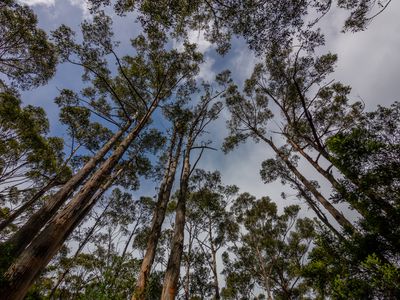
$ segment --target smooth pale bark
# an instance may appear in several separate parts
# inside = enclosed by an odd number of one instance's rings
[[[95,172],[68,204],[54,216],[47,226],[37,236],[10,267],[5,274],[5,282],[4,287],[0,290],[0,294],[7,296],[3,300],[18,300],[23,299],[34,280],[40,274],[47,264],[60,248],[69,235],[85,216],[94,204],[90,200],[102,184],[108,177],[130,145],[135,139],[143,128],[147,123],[151,115],[158,105],[159,99],[155,99],[150,108],[134,129],[129,132],[129,133],[118,146],[113,153]]]
[[[290,143],[296,151],[300,153],[318,172],[328,180],[336,191],[341,194],[344,199],[348,196],[343,188],[340,183],[336,180],[332,174],[324,169],[315,161],[298,145],[289,139],[289,143]],[[362,192],[371,199],[389,216],[394,214],[394,210],[392,206],[381,199],[368,190]],[[342,235],[338,233],[328,221],[321,218],[317,215],[321,221],[331,229],[339,238],[344,239]],[[350,203],[354,209],[364,217],[367,217],[365,211],[356,205]],[[387,236],[383,235],[385,239],[394,244],[399,242],[390,238],[390,231]],[[359,183],[356,179],[350,180],[351,182],[359,188]],[[316,210],[312,207],[311,207],[314,211]],[[309,203],[309,200],[305,200]]]
[[[75,260],[81,252],[90,239],[94,232],[97,228],[105,214],[111,204],[110,200],[100,215],[96,218],[94,223],[90,229],[87,233],[83,241],[79,245],[72,258],[72,260]],[[91,202],[95,203],[104,193],[112,184],[118,177],[122,172],[123,169],[120,169],[112,175],[109,179],[96,193],[92,198]],[[72,266],[66,268],[62,274],[58,278],[56,283],[52,289],[49,295],[50,300],[51,299],[59,286],[63,281],[65,277],[71,270]]]
[[[262,278],[264,283],[264,287],[267,293],[267,296],[266,294],[268,300],[273,300],[271,290],[271,275],[272,269],[274,265],[274,261],[273,257],[271,257],[272,261],[267,271],[267,268],[265,259],[262,255],[258,245],[260,241],[255,241],[253,236],[251,236],[252,241],[255,246],[256,254],[255,259],[258,260],[258,264],[260,269],[261,275]]]
[[[338,211],[316,188],[311,182],[306,179],[290,161],[286,155],[276,147],[274,143],[270,140],[266,138],[256,130],[254,130],[258,137],[268,144],[274,151],[282,160],[293,174],[297,177],[307,190],[311,192],[313,195],[324,207],[343,228],[350,230],[354,232],[356,230],[351,223],[345,218],[343,214]]]
[[[190,264],[191,260],[192,248],[194,238],[193,229],[191,223],[188,232],[188,241],[186,258],[185,275],[184,290],[185,296],[185,300],[190,300]]]
[[[314,160],[300,147],[295,143],[289,139],[289,142],[297,152],[299,152],[318,172],[328,180],[331,184],[342,196],[345,200],[347,196],[342,186],[330,172],[325,170]],[[393,212],[393,207],[381,199],[378,198],[369,191],[368,190],[363,192],[372,199],[375,199],[375,203],[379,205],[385,212],[389,214]],[[358,207],[352,206],[362,215],[365,217],[365,212]],[[360,184],[355,180],[349,180],[354,184],[359,187]]]
[[[164,279],[164,281],[161,299],[164,300],[174,300],[177,293],[177,287],[179,279],[181,258],[182,258],[184,239],[185,216],[186,210],[186,202],[190,173],[190,156],[191,142],[188,142],[184,157],[182,174],[181,175],[180,188],[176,210],[174,232],[172,240],[171,250]]]
[[[395,208],[389,203],[382,199],[382,196],[380,196],[378,191],[373,191],[362,185],[359,179],[355,176],[350,177],[346,176],[344,177],[355,186],[359,190],[365,195],[369,198],[385,212],[387,216],[391,216],[396,215]],[[328,161],[334,166],[336,167],[332,158],[326,150],[319,147],[310,141],[309,141],[311,146]],[[352,203],[352,207],[356,209],[361,215],[365,216],[365,213],[362,208],[358,207]],[[342,196],[346,199],[346,194]],[[343,189],[338,190],[343,192]]]
[[[271,143],[274,150],[278,155],[285,163],[287,166],[293,173],[302,183],[314,196],[324,207],[342,227],[346,229],[355,230],[352,224],[324,197],[322,195],[315,187],[311,182],[306,179],[288,159],[283,153],[282,153]]]
[[[306,136],[301,136],[311,147],[334,166],[334,163],[331,156],[328,152],[321,136],[318,135],[312,116],[307,107],[305,97],[298,84],[297,83],[295,78],[293,78],[299,98],[303,107],[304,113],[311,130],[313,138]],[[382,199],[376,191],[373,191],[363,188],[357,177],[349,178],[347,175],[346,178],[367,196],[375,202],[390,217],[395,211],[393,206]],[[333,175],[325,170],[305,152],[301,148],[288,138],[290,143],[298,151],[313,165],[315,169],[329,181],[335,189],[342,193],[343,190]],[[276,98],[267,91],[266,92],[278,106],[289,124],[295,127],[295,124],[287,111]],[[364,210],[352,205],[361,215],[365,216]],[[345,199],[347,195],[343,195]]]
[[[218,300],[220,299],[219,284],[218,279],[217,262],[216,253],[217,255],[217,250],[214,245],[213,240],[211,225],[211,221],[208,223],[210,224],[209,229],[210,244],[211,256],[212,261],[211,262],[211,268],[213,275],[213,285],[215,296],[214,294],[214,299]]]
[[[213,112],[216,114],[212,116],[209,115],[208,106],[215,97],[211,97],[201,103],[201,105],[197,107],[195,116],[190,126],[187,136],[187,141],[184,154],[183,165],[180,180],[180,187],[177,202],[174,231],[171,244],[171,250],[164,278],[163,288],[161,298],[163,300],[171,300],[175,299],[179,279],[181,262],[182,258],[184,242],[186,203],[191,172],[190,156],[193,145],[196,140],[205,129],[205,128],[216,116],[221,111]],[[202,148],[200,154],[194,164],[193,169],[195,168],[201,157],[205,148]]]
[[[321,221],[337,236],[340,240],[344,240],[344,239],[343,235],[338,232],[329,221],[325,215],[319,208],[313,200],[306,192],[302,186],[297,182],[293,181],[299,191],[301,195],[306,201],[308,205],[315,213],[320,221]]]
[[[31,243],[35,237],[46,224],[66,201],[75,190],[78,186],[79,187],[109,151],[118,141],[131,125],[131,122],[129,122],[115,134],[112,137],[80,170],[65,183],[57,193],[46,201],[40,209],[32,215],[29,219],[9,240],[5,242],[7,245],[11,246],[13,250],[12,252],[14,257],[19,256],[29,243]]]
[[[289,142],[295,150],[301,154],[314,168],[317,171],[328,180],[331,184],[337,191],[341,191],[341,185],[332,174],[324,169],[296,143],[289,139],[288,140]]]
[[[166,169],[162,183],[159,191],[157,204],[153,214],[151,229],[148,239],[145,255],[142,261],[141,267],[132,300],[145,300],[145,292],[152,265],[155,258],[156,250],[161,233],[162,225],[164,221],[166,210],[170,197],[175,177],[177,167],[181,151],[182,142],[183,136],[177,133],[176,128],[174,130],[170,145],[168,165]],[[176,141],[178,138],[178,144],[176,145]],[[176,147],[175,153],[174,154],[175,145]]]

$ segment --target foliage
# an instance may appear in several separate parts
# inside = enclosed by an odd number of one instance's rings
[[[389,6],[391,0],[272,0],[268,1],[236,0],[135,0],[89,0],[92,17],[82,21],[79,35],[64,24],[52,32],[50,42],[44,31],[38,28],[38,20],[32,9],[13,0],[0,2],[0,202],[0,220],[4,220],[21,210],[1,231],[1,241],[5,240],[58,191],[89,162],[118,131],[122,133],[119,139],[68,192],[47,227],[30,240],[30,246],[15,261],[22,260],[29,272],[44,270],[31,287],[25,299],[129,299],[135,292],[155,215],[160,208],[148,189],[142,189],[141,183],[151,181],[161,192],[166,190],[160,170],[164,169],[175,194],[165,200],[167,218],[155,235],[159,236],[141,299],[160,299],[167,289],[183,299],[400,299],[400,198],[400,146],[399,142],[400,102],[365,113],[364,104],[351,100],[351,87],[331,79],[338,57],[332,53],[321,54],[318,47],[325,45],[325,38],[317,23],[335,6],[348,12],[343,31],[362,31]],[[227,153],[248,140],[265,145],[266,158],[261,164],[260,178],[267,184],[278,180],[295,191],[294,198],[304,200],[318,218],[304,218],[300,206],[277,204],[266,196],[258,199],[247,192],[238,195],[238,187],[224,184],[219,170],[212,172],[197,168],[200,160],[215,140],[215,132],[210,132],[211,140],[205,139],[207,126],[226,112],[228,132],[222,148]],[[227,70],[221,73],[211,82],[199,82],[200,63],[206,62],[197,45],[190,43],[193,33],[202,34],[220,54],[227,54],[234,36],[244,40],[260,61],[243,85],[232,80],[236,75]],[[18,89],[30,89],[46,84],[53,75],[58,61],[83,68],[81,89],[60,89],[55,101],[59,109],[57,138],[49,135],[50,125],[44,108],[22,104]],[[132,55],[119,56],[119,41],[114,40],[113,17],[100,9],[111,5],[118,16],[136,18],[142,31],[131,39]],[[10,264],[14,249],[2,242],[0,260],[0,279],[15,271],[2,267]],[[171,176],[172,157],[182,170],[179,184],[173,186],[175,172]],[[337,206],[346,204],[355,211],[349,221]],[[59,228],[63,239],[52,238],[48,228]],[[56,222],[68,218],[68,233]],[[172,143],[171,130],[180,138],[179,145]],[[169,138],[173,152],[164,151]],[[16,272],[16,281],[26,275]]]
[[[5,74],[13,86],[26,89],[45,84],[54,75],[57,59],[54,47],[48,40],[46,33],[37,27],[37,18],[32,9],[25,5],[22,5],[13,0],[7,0],[0,3],[0,40],[2,41],[0,47],[0,73]],[[0,80],[0,85],[6,84]]]
[[[18,205],[23,198],[28,196],[32,189],[26,188],[29,183],[33,189],[46,185],[50,178],[57,176],[57,182],[64,182],[71,174],[70,169],[64,164],[63,141],[60,137],[48,137],[49,125],[45,112],[42,108],[29,105],[25,107],[21,106],[21,100],[9,92],[0,93],[0,181],[1,185],[0,192],[2,202],[7,201],[8,205]],[[8,210],[9,207],[1,210]]]
[[[239,295],[245,296],[257,286],[265,291],[267,298],[271,299],[272,295],[277,299],[288,299],[300,297],[306,294],[309,288],[301,279],[302,270],[306,260],[307,253],[315,235],[312,221],[308,219],[298,219],[299,206],[286,206],[282,215],[278,214],[276,204],[266,197],[258,199],[245,192],[236,199],[231,209],[237,221],[241,226],[239,244],[235,244],[227,249],[230,251],[224,254],[225,273],[228,279],[227,289],[223,292],[225,299],[234,299]]]

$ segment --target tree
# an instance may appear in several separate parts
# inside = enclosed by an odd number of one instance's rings
[[[176,172],[181,154],[182,143],[184,132],[184,118],[178,118],[174,123],[174,125],[171,140],[167,155],[168,159],[164,174],[159,190],[157,203],[153,215],[152,223],[149,236],[148,237],[146,252],[142,262],[140,271],[137,282],[136,288],[132,299],[144,299],[147,282],[150,275],[151,268],[155,258],[158,241],[161,235],[162,226],[163,224],[175,177]]]
[[[399,227],[396,221],[399,213],[397,209],[398,197],[395,191],[398,190],[398,143],[398,104],[396,101],[390,108],[380,107],[374,112],[365,113],[352,127],[331,137],[327,142],[334,164],[346,177],[342,180],[343,188],[343,193],[347,194],[353,206],[363,213],[363,217],[359,222],[362,232],[358,235],[354,236],[346,242],[340,242],[325,233],[321,232],[316,248],[310,253],[310,262],[306,270],[306,277],[315,283],[316,290],[323,296],[329,294],[335,295],[338,299],[345,299],[350,297],[371,299],[375,297],[380,298],[394,299],[399,296],[398,240]],[[356,177],[359,185],[355,186],[352,182]],[[337,200],[342,201],[341,194],[336,194]],[[377,194],[379,198],[370,197],[371,194]]]
[[[180,176],[179,191],[177,197],[177,203],[175,215],[174,233],[172,239],[171,250],[165,274],[162,294],[161,299],[174,299],[177,293],[177,287],[179,278],[184,242],[185,219],[186,209],[186,204],[189,191],[189,180],[192,173],[208,144],[196,146],[195,144],[200,137],[204,134],[205,129],[211,122],[217,118],[222,109],[222,102],[217,102],[212,105],[213,100],[221,95],[223,92],[216,92],[214,95],[209,85],[204,84],[205,93],[201,97],[199,103],[195,106],[193,110],[188,112],[190,117],[186,129],[186,144],[184,150],[182,171]],[[217,82],[222,85],[227,85],[230,81],[227,73],[223,73],[217,76]],[[200,154],[192,167],[190,163],[192,150],[197,149],[201,149]]]
[[[346,194],[352,206],[362,213],[364,218],[359,222],[367,235],[384,237],[385,241],[380,241],[384,256],[390,259],[396,256],[399,251],[399,237],[400,229],[396,221],[399,216],[398,204],[400,200],[398,194],[400,178],[399,168],[400,162],[398,153],[400,143],[399,136],[399,103],[395,102],[389,108],[378,106],[377,111],[365,113],[360,120],[347,130],[338,133],[330,138],[327,142],[328,147],[332,154],[332,160],[335,166],[346,176],[343,181],[343,190],[342,194]],[[357,187],[352,183],[357,181]],[[341,199],[339,194],[337,199]]]
[[[53,44],[49,42],[46,33],[37,27],[37,17],[28,6],[19,4],[13,0],[4,0],[0,5],[0,73],[4,74],[11,83],[12,86],[19,87],[26,89],[45,84],[54,75],[57,61],[56,51]],[[2,90],[5,86],[5,83],[1,79],[0,83]]]
[[[0,178],[1,188],[0,192],[2,201],[19,207],[15,208],[3,206],[1,215],[4,219],[0,224],[0,230],[3,230],[28,209],[45,193],[56,186],[60,185],[69,178],[71,171],[64,161],[63,142],[62,138],[48,137],[49,124],[43,109],[29,105],[22,108],[20,98],[10,92],[0,93],[0,110],[1,122],[0,133],[1,137],[0,146]]]
[[[314,196],[344,229],[353,230],[353,225],[324,197],[313,183],[304,176],[300,172],[296,165],[296,161],[290,157],[290,152],[284,147],[278,148],[272,138],[268,136],[269,123],[273,117],[273,115],[269,107],[269,95],[264,94],[262,90],[255,88],[255,84],[250,79],[245,88],[245,95],[240,94],[235,86],[231,86],[225,95],[228,108],[232,116],[228,124],[230,131],[230,136],[225,139],[224,146],[224,151],[226,152],[231,150],[240,143],[250,138],[257,142],[261,141],[268,145],[285,164],[286,166],[293,174]],[[298,99],[290,99],[295,102]]]
[[[200,286],[206,287],[209,286],[214,299],[220,299],[220,295],[219,272],[217,266],[218,251],[227,244],[231,234],[236,226],[226,208],[239,189],[235,186],[223,186],[221,180],[221,176],[218,171],[212,172],[207,172],[200,169],[196,169],[191,177],[190,192],[187,205],[187,218],[186,225],[188,233],[188,241],[187,250],[185,255],[186,267],[186,272],[184,280],[185,284],[185,295],[186,299],[190,299],[196,295],[196,289],[201,292]],[[205,270],[211,272],[211,277],[199,273]],[[193,265],[194,271],[192,275],[190,270]],[[204,292],[198,296],[204,298]],[[200,264],[200,260],[203,260],[203,265]]]
[[[242,36],[247,42],[250,48],[260,54],[272,49],[274,45],[280,45],[284,48],[290,45],[292,41],[300,36],[309,28],[313,26],[330,11],[334,3],[340,8],[351,12],[344,24],[343,28],[354,32],[366,29],[373,19],[383,12],[389,5],[391,0],[378,1],[374,0],[321,0],[308,2],[303,0],[289,1],[284,0],[254,1],[225,0],[171,1],[161,1],[153,2],[144,0],[140,1],[120,0],[115,1],[105,0],[89,0],[92,12],[98,11],[102,6],[108,6],[112,5],[117,14],[124,15],[130,12],[138,12],[142,27],[153,26],[161,26],[171,32],[174,37],[187,37],[188,32],[201,30],[205,32],[206,39],[216,44],[220,53],[225,54],[230,49],[230,40],[233,35]],[[309,22],[305,21],[308,15],[312,15]]]
[[[376,1],[364,0],[348,0],[342,1],[338,0],[336,5],[340,8],[345,9],[350,11],[350,14],[345,21],[344,28],[345,31],[349,30],[353,32],[361,31],[366,29],[368,25],[372,22],[374,18],[381,14],[390,4],[391,0]],[[315,5],[318,10],[324,15],[329,11],[331,7],[333,2],[332,0],[326,1],[316,1]]]
[[[79,223],[95,203],[89,201],[100,185],[104,182],[126,152],[133,141],[138,137],[142,130],[149,122],[152,114],[157,108],[160,101],[168,99],[175,88],[193,76],[197,71],[197,64],[201,59],[201,55],[197,54],[194,46],[186,45],[185,52],[179,52],[175,50],[167,51],[163,50],[164,39],[161,32],[151,32],[147,42],[142,35],[136,39],[134,44],[138,53],[136,59],[126,58],[127,63],[126,67],[119,65],[119,70],[127,85],[125,89],[133,92],[133,98],[137,99],[140,94],[134,89],[135,85],[124,72],[125,68],[131,67],[129,76],[133,76],[135,72],[140,72],[140,80],[143,96],[138,99],[143,103],[141,110],[136,109],[135,114],[131,116],[137,118],[134,126],[122,140],[112,153],[91,176],[68,204],[58,212],[41,232],[21,254],[5,275],[7,283],[2,290],[8,290],[9,297],[21,297],[35,278],[61,246],[70,233]],[[59,47],[64,50],[61,57],[74,63],[84,66],[89,73],[94,74],[94,82],[111,94],[111,98],[120,104],[121,111],[128,121],[117,134],[113,136],[99,152],[75,175],[60,190],[47,204],[44,210],[38,214],[41,224],[27,227],[38,232],[45,222],[50,219],[66,199],[89,175],[130,126],[133,121],[112,87],[107,79],[103,61],[96,59],[105,53],[112,53],[109,26],[110,20],[102,14],[90,24],[84,23],[83,28],[86,39],[82,47],[73,42],[71,31],[64,27],[55,34],[59,41]],[[74,53],[78,56],[79,62],[72,61],[70,57]],[[44,253],[41,249],[43,244],[50,245]],[[21,288],[10,288],[17,285]],[[136,63],[142,68],[136,68]],[[35,266],[30,264],[35,261]]]
[[[241,227],[237,243],[228,248],[228,252],[224,254],[225,274],[226,272],[228,286],[223,292],[225,299],[231,299],[245,290],[237,290],[241,285],[241,280],[251,280],[246,283],[250,289],[254,289],[252,282],[265,291],[267,299],[289,299],[301,297],[307,293],[308,287],[304,285],[301,272],[306,259],[306,256],[314,237],[313,222],[309,219],[298,219],[299,206],[285,206],[283,215],[278,215],[276,204],[266,197],[257,200],[252,196],[246,193],[239,196],[235,201],[231,209]]]
[[[292,174],[283,161],[278,157],[275,159],[269,159],[262,162],[260,173],[262,179],[265,183],[269,183],[274,181],[279,178],[282,185],[289,183],[290,187],[297,191],[297,197],[302,198],[306,201],[307,205],[313,210],[319,220],[334,234],[340,239],[346,238],[331,224],[329,220],[321,209],[318,205],[315,199],[313,194],[308,191],[307,189],[296,176]]]
[[[305,23],[302,18],[306,15],[308,6],[307,2],[302,0],[290,1],[264,1],[260,2],[231,0],[227,1],[187,1],[159,1],[155,3],[148,1],[134,1],[119,0],[114,2],[113,8],[119,15],[124,15],[128,12],[135,11],[141,14],[139,18],[143,27],[152,26],[161,26],[170,31],[172,35],[185,38],[190,30],[196,31],[200,30],[205,31],[206,38],[216,44],[220,53],[226,53],[230,46],[230,39],[232,35],[243,35],[252,49],[260,50],[260,45],[267,47],[274,42],[279,42],[283,43]],[[97,11],[100,7],[113,3],[108,0],[90,0],[92,11]]]

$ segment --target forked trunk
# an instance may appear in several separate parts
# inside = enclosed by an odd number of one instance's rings
[[[109,201],[104,209],[100,215],[96,219],[94,223],[90,229],[87,233],[83,241],[79,245],[72,259],[75,260],[81,252],[90,239],[109,207],[112,201]],[[112,184],[116,179],[121,174],[123,169],[120,169],[112,175],[109,179],[96,193],[92,198],[90,202],[96,202]],[[54,295],[59,286],[63,281],[65,277],[71,270],[72,266],[68,266],[64,271],[57,279],[56,283],[52,289],[49,298],[51,299]]]
[[[294,174],[303,184],[314,196],[324,207],[333,217],[344,229],[349,229],[353,231],[355,230],[352,224],[324,197],[322,195],[315,187],[311,182],[306,179],[288,159],[287,157],[274,146],[273,145],[274,150],[278,155],[284,161],[287,166]]]
[[[80,190],[66,206],[54,216],[47,226],[43,230],[22,253],[5,274],[5,281],[4,285],[0,291],[0,294],[7,296],[3,300],[15,300],[23,299],[34,280],[41,272],[52,258],[57,252],[69,235],[85,216],[94,204],[90,200],[109,175],[130,145],[147,123],[152,113],[157,106],[158,100],[156,99],[149,110],[134,129],[125,137],[112,154],[91,177]]]
[[[169,152],[169,159],[168,166],[165,172],[163,180],[159,191],[157,205],[154,211],[150,234],[148,238],[146,251],[143,259],[134,294],[133,293],[132,300],[145,300],[145,292],[152,265],[154,261],[157,246],[161,233],[162,225],[164,221],[166,209],[169,201],[173,185],[181,150],[183,136],[179,135],[179,140],[174,154],[175,145],[178,133],[174,130]]]
[[[174,231],[172,242],[171,250],[165,275],[161,299],[164,300],[174,300],[177,293],[177,288],[180,271],[180,266],[183,250],[186,206],[186,202],[190,172],[190,146],[186,148],[186,152],[184,158],[183,167],[176,211]]]
[[[311,157],[296,143],[292,140],[288,139],[293,148],[303,156],[314,168],[317,171],[324,177],[328,180],[335,189],[340,192],[341,188],[341,185],[332,174],[324,169]]]
[[[389,216],[396,216],[396,212],[394,207],[389,203],[384,200],[382,196],[379,195],[379,192],[366,188],[365,187],[356,176],[345,176],[345,178],[351,182],[354,186],[369,198],[385,212]],[[318,152],[328,161],[334,166],[335,166],[334,162],[332,158],[326,151],[322,152],[318,147],[313,144],[310,145]],[[366,216],[365,208],[360,207],[357,203],[350,203],[354,209],[356,209],[362,216]],[[334,187],[336,188],[340,188],[340,183]],[[345,198],[348,196],[344,194],[343,197]],[[344,189],[339,189],[340,193]],[[330,173],[325,171],[325,173],[331,174]],[[308,161],[307,157],[306,158]]]
[[[314,201],[311,196],[307,194],[303,187],[297,182],[292,182],[295,184],[301,195],[306,201],[308,205],[315,213],[320,221],[321,221],[337,236],[340,240],[344,240],[344,236],[337,231],[329,221],[325,215],[320,209]]]
[[[56,194],[46,201],[40,209],[32,215],[26,223],[7,241],[5,243],[7,247],[12,247],[13,258],[19,256],[29,243],[31,243],[38,233],[55,214],[77,187],[79,187],[104,157],[107,153],[117,142],[130,126],[132,122],[129,122],[112,137],[78,172],[67,181]]]

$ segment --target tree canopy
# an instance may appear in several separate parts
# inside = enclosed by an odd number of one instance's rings
[[[32,8],[13,0],[0,2],[0,296],[6,300],[35,299],[186,299],[400,299],[400,121],[399,102],[372,107],[353,95],[351,86],[334,78],[339,57],[329,49],[322,23],[328,14],[343,16],[340,26],[350,37],[358,31],[367,31],[373,21],[391,9],[391,1],[355,0],[276,1],[224,0],[169,1],[93,0],[84,1],[90,15],[79,24],[58,24],[57,28],[39,28],[40,20]],[[242,189],[242,181],[233,182],[230,172],[245,165],[251,154],[250,147],[259,150],[259,168],[250,170],[259,177],[261,189]],[[225,63],[231,59],[236,63],[235,49],[238,43],[254,56],[247,63],[252,72],[242,81],[245,72]],[[77,85],[62,81],[52,82],[58,64],[74,68]],[[40,95],[40,87],[57,89],[57,95],[40,103],[26,97]],[[136,27],[120,33],[117,24],[133,21]],[[217,73],[207,68],[215,63],[222,66]],[[211,46],[209,53],[203,53],[201,42]],[[193,41],[194,32],[205,39]],[[240,169],[244,182],[248,170]],[[218,161],[209,159],[219,152]]]

